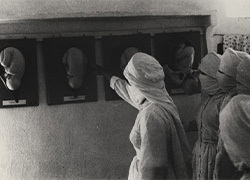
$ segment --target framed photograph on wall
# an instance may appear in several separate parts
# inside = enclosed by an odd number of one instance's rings
[[[92,71],[91,66],[91,62],[95,63],[95,41],[94,37],[90,36],[89,37],[70,37],[50,38],[44,39],[45,66],[46,82],[47,100],[49,105],[86,102],[97,101],[97,89],[96,74]],[[78,86],[75,82],[71,83],[71,79],[79,75]],[[84,72],[81,76],[82,70]],[[74,71],[75,70],[78,72],[74,73]],[[72,68],[74,70],[70,72]]]
[[[167,33],[161,33],[155,34],[154,39],[154,46],[155,56],[162,66],[168,67],[169,71],[180,72],[186,68],[196,71],[201,60],[201,35],[199,31],[191,31],[189,32]],[[165,74],[165,83],[167,91],[171,94],[180,94],[184,93],[182,86],[175,83]],[[182,58],[186,55],[183,53],[190,53],[190,62],[186,63],[189,60],[180,62],[178,58]],[[193,52],[186,52],[188,48],[186,47],[191,47],[189,50]],[[186,72],[182,73],[179,73],[182,77]],[[201,92],[198,89],[197,92]]]
[[[1,79],[0,86],[0,102],[1,100],[0,107],[3,108],[14,107],[37,106],[39,105],[38,86],[37,63],[37,43],[36,39],[13,39],[7,40],[0,40],[1,61],[0,70]]]
[[[103,50],[104,60],[104,68],[111,72],[115,75],[117,76],[125,79],[124,75],[123,77],[123,72],[120,66],[121,64],[121,58],[124,51],[131,47],[140,50],[140,52],[145,52],[143,53],[151,54],[151,38],[150,34],[137,34],[133,35],[124,35],[104,36],[102,39]],[[116,100],[121,99],[115,92],[113,89],[111,89],[108,81],[105,81],[105,99],[108,100]]]

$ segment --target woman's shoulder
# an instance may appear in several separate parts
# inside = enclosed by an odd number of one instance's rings
[[[144,113],[148,115],[155,114],[159,114],[159,115],[163,112],[165,111],[163,107],[160,105],[156,103],[150,103],[150,104],[145,107],[144,107],[142,111],[144,111]]]
[[[152,103],[146,107],[140,112],[141,114],[141,121],[142,121],[147,124],[156,123],[164,124],[168,123],[168,121],[171,117],[167,111],[162,106],[155,103]]]

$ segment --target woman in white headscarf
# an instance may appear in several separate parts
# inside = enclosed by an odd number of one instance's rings
[[[237,94],[236,88],[237,82],[236,78],[237,72],[237,68],[244,58],[247,58],[248,54],[244,52],[236,51],[230,48],[228,48],[221,57],[221,62],[219,70],[217,73],[217,78],[223,91],[225,94],[225,98],[222,105],[222,110],[231,99],[233,97]],[[215,164],[214,179],[236,179],[241,176],[241,175],[234,166],[232,162],[230,160],[227,154],[219,137],[218,147],[217,152]]]
[[[235,167],[240,171],[244,173],[240,180],[246,179],[250,179],[250,152],[249,154],[250,146],[250,140],[249,142],[250,136],[250,95],[238,95],[233,97],[220,114],[220,132],[222,141],[227,152]]]
[[[136,154],[130,166],[129,175],[128,179],[131,180],[154,179],[188,179],[188,168],[190,168],[191,162],[191,150],[182,124],[179,117],[175,104],[165,89],[163,69],[156,59],[149,55],[139,52],[132,56],[123,73],[127,81],[114,76],[111,77],[110,86],[115,90],[117,94],[127,102],[139,110],[134,126],[130,134],[130,140],[134,147]]]
[[[243,57],[247,55],[247,53],[233,50],[234,49],[228,48],[223,54],[221,57],[221,63],[218,71],[216,75],[219,82],[221,88],[224,93],[226,93],[226,95],[222,106],[225,107],[225,105],[229,102],[231,98],[237,94],[236,90],[236,86],[237,82],[236,80],[237,68]]]
[[[215,161],[216,151],[218,141],[219,119],[219,114],[222,102],[224,98],[224,94],[222,91],[216,78],[216,73],[219,68],[220,64],[220,56],[213,52],[206,55],[201,61],[201,63],[198,68],[199,68],[201,72],[199,77],[201,84],[202,89],[201,96],[201,101],[197,111],[196,118],[198,129],[198,139],[195,145],[193,152],[193,179],[213,179],[213,173]]]

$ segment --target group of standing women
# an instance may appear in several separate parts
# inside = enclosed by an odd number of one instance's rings
[[[199,78],[202,86],[201,101],[197,113],[196,119],[198,126],[198,138],[193,151],[193,179],[236,179],[245,178],[249,172],[248,169],[250,168],[248,160],[250,156],[249,149],[245,149],[245,153],[239,151],[238,158],[244,167],[239,168],[237,164],[233,161],[231,155],[227,152],[239,147],[233,147],[235,144],[231,141],[239,141],[236,146],[244,146],[243,144],[249,144],[245,147],[250,147],[250,142],[246,141],[245,137],[241,135],[240,128],[244,128],[248,129],[250,135],[250,121],[249,116],[250,110],[249,106],[242,109],[241,104],[242,95],[244,96],[245,104],[250,103],[250,75],[249,71],[250,65],[250,57],[247,53],[236,51],[230,48],[228,48],[223,55],[219,55],[213,52],[208,54],[203,58],[199,67],[201,73]],[[228,118],[230,113],[236,116],[240,118]],[[247,126],[243,127],[242,123],[237,121],[244,121]],[[231,108],[232,104],[236,109]],[[239,123],[239,127],[237,127],[237,123]],[[228,145],[226,149],[225,143]],[[243,153],[245,155],[241,157]]]
[[[240,177],[232,157],[238,160],[237,162],[246,173],[245,178],[250,167],[249,155],[244,149],[250,146],[247,141],[241,148],[241,142],[246,139],[237,140],[243,135],[237,131],[241,128],[244,128],[243,136],[250,136],[250,72],[250,55],[229,49],[221,56],[215,53],[209,53],[203,58],[199,67],[201,72],[199,76],[202,88],[201,97],[201,101],[196,118],[198,126],[198,138],[192,154],[187,138],[176,107],[172,99],[166,90],[164,80],[165,75],[162,67],[155,58],[142,52],[136,52],[129,56],[128,62],[123,72],[126,80],[122,79],[107,72],[99,66],[95,66],[96,72],[108,78],[111,88],[114,89],[119,96],[134,107],[139,111],[130,135],[130,140],[136,152],[136,156],[134,157],[130,166],[128,180],[163,179],[226,179],[228,174],[224,172],[228,161],[232,165],[230,171],[234,176],[233,178]],[[230,117],[227,113],[231,113],[240,120]],[[240,154],[228,153],[236,151]],[[236,95],[241,97],[231,99]],[[238,125],[234,131],[234,124]],[[243,108],[239,105],[236,103],[242,104]]]

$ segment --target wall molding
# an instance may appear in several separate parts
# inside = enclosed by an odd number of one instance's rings
[[[180,15],[158,13],[144,14],[146,13],[138,14],[116,14],[116,16],[112,13],[105,13],[100,16],[100,14],[96,15],[82,17],[80,16],[61,18],[33,19],[10,20],[0,21],[0,39],[25,38],[35,38],[38,40],[42,40],[43,38],[65,36],[77,36],[82,35],[99,37],[107,35],[120,35],[125,34],[148,33],[152,34],[162,32],[178,32],[194,30],[200,30],[203,34],[206,28],[212,25],[214,21],[210,13],[200,14],[200,13],[189,15],[184,13]]]

